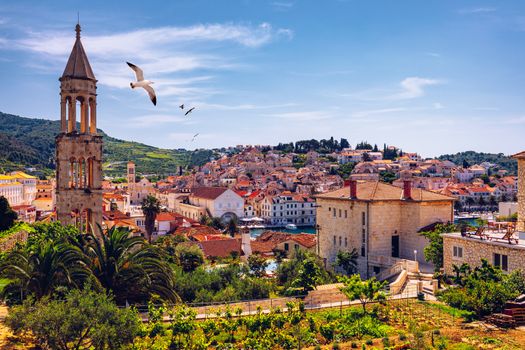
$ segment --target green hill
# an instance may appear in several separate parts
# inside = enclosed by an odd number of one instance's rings
[[[32,167],[36,169],[35,173],[41,175],[50,175],[55,167],[54,161],[55,151],[55,135],[60,131],[60,122],[56,120],[51,120],[27,118],[0,112],[0,173]],[[129,160],[135,162],[138,174],[156,174],[163,175],[176,173],[178,166],[203,165],[214,153],[209,150],[190,151],[182,150],[162,149],[136,142],[131,142],[110,137],[101,130],[97,130],[104,137],[104,151],[103,158],[105,175],[114,176],[121,176],[125,174],[126,164]]]
[[[509,156],[507,156],[502,153],[497,154],[477,152],[473,151],[468,151],[464,152],[460,152],[455,154],[446,154],[437,158],[440,160],[449,160],[460,166],[464,164],[470,166],[475,164],[479,164],[483,162],[487,162],[495,164],[501,169],[505,169],[511,174],[517,174],[517,161]]]

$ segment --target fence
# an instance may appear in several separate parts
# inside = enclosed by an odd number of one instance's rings
[[[244,316],[255,315],[259,313],[269,313],[278,308],[283,312],[287,311],[287,304],[290,302],[302,302],[306,310],[338,309],[341,311],[345,308],[352,306],[360,305],[360,300],[354,300],[350,301],[346,297],[340,298],[341,293],[338,289],[330,291],[335,301],[330,301],[330,294],[323,294],[323,298],[315,294],[276,298],[253,300],[227,301],[219,302],[195,303],[186,303],[185,305],[192,308],[196,313],[196,319],[200,320],[212,318],[221,318],[228,310],[233,313],[239,316]],[[408,289],[401,294],[393,295],[387,297],[386,304],[402,301],[413,300],[417,297],[417,291],[413,289]],[[148,322],[148,305],[135,306],[141,314],[143,322]],[[170,322],[169,316],[164,316],[164,322]],[[165,305],[168,309],[176,306],[176,304]]]

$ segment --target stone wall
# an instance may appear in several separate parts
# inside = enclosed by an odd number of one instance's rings
[[[391,257],[392,253],[392,236],[399,235],[399,257],[412,260],[414,256],[414,250],[418,251],[417,258],[418,262],[425,262],[423,251],[428,241],[418,233],[418,229],[441,220],[445,223],[452,220],[452,201],[437,201],[429,202],[407,201],[375,201],[371,202],[341,198],[328,199],[318,197],[317,222],[320,226],[319,233],[320,256],[327,260],[327,266],[333,265],[338,250],[349,250],[356,248],[361,256],[362,239],[363,231],[368,237],[368,248],[365,244],[366,254]],[[366,258],[361,258],[359,262],[361,274],[366,274]],[[363,225],[362,216],[365,212],[365,225]],[[348,243],[345,247],[345,237]]]
[[[508,255],[508,271],[511,272],[518,269],[525,269],[525,246],[500,242],[481,240],[477,238],[462,237],[459,233],[443,234],[444,242],[444,248],[443,252],[444,258],[444,269],[446,274],[453,274],[453,265],[459,266],[464,263],[469,264],[472,269],[481,265],[481,259],[487,259],[489,263],[494,264],[494,253]],[[462,258],[453,257],[453,248],[454,246],[463,248]]]
[[[0,240],[0,252],[6,252],[14,248],[17,243],[24,243],[27,241],[28,237],[28,233],[24,230],[22,230]]]
[[[317,205],[316,217],[319,227],[319,253],[322,258],[326,259],[327,267],[332,265],[339,250],[345,250],[349,251],[355,248],[361,253],[362,235],[362,230],[367,227],[362,225],[362,214],[367,212],[367,202],[335,199],[329,199],[317,198]],[[341,236],[341,244],[338,243]],[[347,243],[345,248],[345,237]],[[334,216],[334,210],[337,215]],[[341,211],[341,216],[338,215]],[[335,245],[334,242],[334,235],[335,237]]]
[[[525,158],[519,158],[518,161],[518,223],[517,227],[518,231],[525,231]]]

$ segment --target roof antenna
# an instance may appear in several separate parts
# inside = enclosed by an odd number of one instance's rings
[[[76,38],[79,39],[80,39],[80,35],[81,29],[79,22],[79,13],[77,10],[77,24],[75,28],[76,34]]]
[[[79,11],[77,11],[77,24],[79,24]]]

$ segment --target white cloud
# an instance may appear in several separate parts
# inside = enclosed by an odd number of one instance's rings
[[[130,56],[138,55],[145,58],[152,58],[155,54],[148,49],[155,47],[161,49],[191,43],[210,41],[221,42],[230,41],[249,47],[259,47],[282,35],[289,35],[290,30],[281,28],[276,30],[268,23],[263,23],[258,26],[251,26],[228,24],[204,24],[186,27],[166,27],[143,29],[128,32],[104,35],[83,35],[83,42],[91,55],[109,55],[113,56],[124,55]],[[44,54],[61,56],[66,55],[70,52],[72,36],[54,32],[44,32],[40,33],[31,33],[29,37],[14,42],[20,48]]]
[[[232,111],[239,110],[249,110],[268,109],[272,109],[290,107],[296,106],[296,104],[294,103],[277,104],[269,105],[244,104],[237,105],[233,105],[215,104],[211,103],[199,102],[199,109],[204,110],[228,110]]]
[[[459,10],[460,15],[461,14],[476,14],[491,13],[497,11],[497,9],[492,7],[479,7],[475,8],[463,9]]]
[[[271,5],[275,10],[282,11],[287,11],[291,9],[294,5],[294,3],[293,2],[285,1],[275,1],[271,3]]]
[[[525,116],[520,116],[522,117],[511,118],[504,121],[505,124],[525,124]]]
[[[300,112],[291,112],[271,114],[266,115],[266,116],[293,121],[298,121],[296,122],[305,121],[310,121],[323,120],[330,119],[332,116],[328,113],[324,111],[302,111]]]
[[[95,72],[101,84],[116,88],[128,88],[133,75],[130,69],[125,65],[125,61],[130,61],[140,66],[150,80],[158,81],[172,73],[189,72],[201,69],[232,69],[237,66],[228,58],[218,55],[216,50],[212,53],[207,52],[207,43],[237,44],[251,48],[257,48],[279,38],[290,38],[293,34],[290,30],[281,28],[275,29],[268,23],[263,23],[257,26],[226,24],[204,24],[185,27],[167,27],[140,29],[134,31],[103,35],[82,35],[82,41]],[[61,70],[73,44],[74,36],[62,32],[47,31],[29,33],[27,37],[7,42],[0,42],[0,45],[11,49],[28,51],[39,56],[42,67],[46,72]],[[180,93],[183,84],[174,83],[164,87],[164,95],[171,95]],[[37,69],[32,63],[35,60],[28,60],[28,64]]]
[[[408,77],[401,82],[400,85],[403,91],[399,93],[390,96],[391,99],[412,99],[420,97],[425,94],[424,88],[428,86],[436,85],[442,83],[438,80],[416,77]]]
[[[439,110],[445,108],[444,105],[438,102],[437,102],[433,104],[433,108],[437,110]]]
[[[440,58],[441,56],[441,54],[434,52],[425,52],[425,55],[436,58]]]
[[[358,118],[362,118],[367,117],[372,115],[385,114],[400,112],[407,111],[407,109],[405,108],[386,108],[382,109],[366,110],[356,112],[352,114],[353,117]]]

